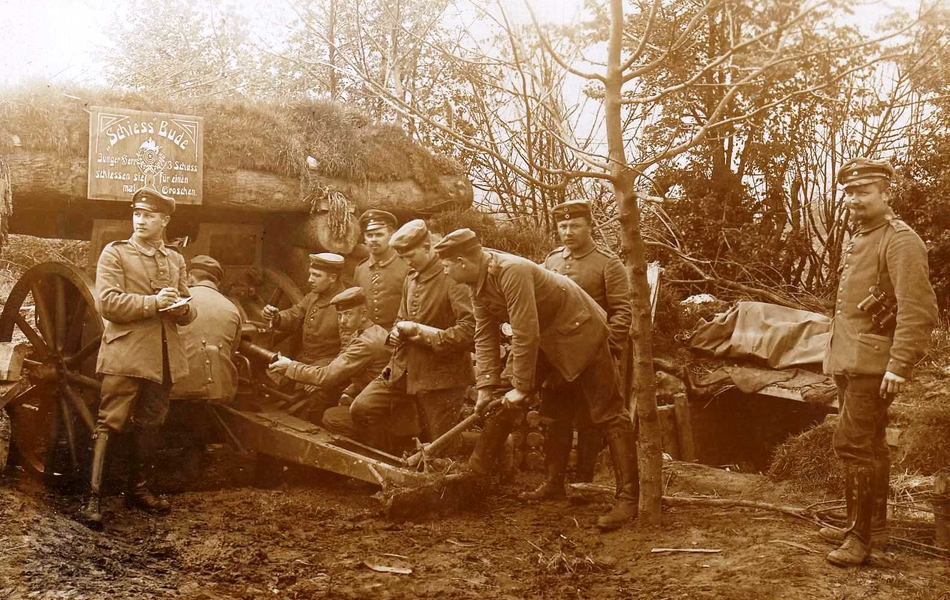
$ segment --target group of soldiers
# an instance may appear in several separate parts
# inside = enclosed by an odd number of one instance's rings
[[[571,200],[553,208],[561,245],[541,263],[483,247],[476,232],[463,228],[438,237],[418,218],[400,226],[394,214],[370,209],[359,218],[369,256],[357,265],[348,288],[345,258],[328,252],[310,255],[308,295],[286,311],[267,305],[261,315],[275,330],[301,332],[297,361],[281,356],[268,367],[270,376],[291,382],[306,399],[297,405],[301,415],[331,431],[392,453],[400,453],[414,436],[431,442],[456,424],[468,389],[477,389],[476,411],[486,416],[482,433],[467,464],[472,473],[491,477],[508,436],[530,399],[539,397],[546,425],[544,482],[519,497],[534,501],[563,499],[569,459],[577,429],[577,481],[592,481],[598,453],[607,446],[616,478],[616,503],[596,524],[603,530],[617,529],[638,515],[639,487],[635,426],[621,392],[617,363],[628,342],[632,313],[628,279],[621,261],[594,244],[589,203]],[[142,467],[150,459],[154,429],[164,421],[169,397],[225,399],[234,395],[234,367],[230,362],[242,328],[237,310],[216,288],[224,273],[212,257],[196,256],[188,263],[163,243],[163,232],[174,210],[174,200],[146,188],[133,195],[133,236],[106,246],[98,262],[97,289],[105,328],[97,366],[103,380],[89,498],[81,516],[92,526],[101,527],[100,489],[109,439],[131,429],[133,456],[127,503],[150,511],[168,511],[168,503],[148,492]],[[887,202],[894,169],[886,162],[854,158],[838,172],[855,232],[845,252],[825,369],[837,382],[841,415],[833,444],[846,472],[848,527],[822,530],[821,536],[841,546],[828,556],[837,565],[865,563],[873,547],[885,545],[889,467],[885,431],[888,407],[923,353],[936,319],[936,300],[929,282],[926,247],[913,230],[895,217]],[[510,349],[502,355],[503,323],[510,326]]]

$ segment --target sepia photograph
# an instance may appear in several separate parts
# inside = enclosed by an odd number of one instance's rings
[[[950,600],[950,158],[950,22],[946,0],[0,0],[0,599],[16,600],[511,599]]]

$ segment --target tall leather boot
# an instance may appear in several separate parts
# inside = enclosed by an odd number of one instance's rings
[[[469,470],[480,475],[489,476],[493,473],[495,464],[502,452],[506,440],[521,412],[517,409],[501,408],[494,413],[487,417],[482,428],[482,432],[468,461]]]
[[[93,436],[93,452],[90,481],[90,490],[86,505],[80,510],[79,519],[92,529],[102,530],[104,525],[101,510],[101,490],[105,469],[105,463],[109,438],[109,432],[95,432]]]
[[[611,511],[598,519],[597,526],[604,531],[615,530],[638,516],[639,491],[639,481],[638,462],[635,432],[632,427],[623,428],[612,428],[607,430],[607,442],[614,468],[617,485],[616,495],[617,501]]]
[[[165,500],[152,494],[148,489],[146,470],[151,467],[153,453],[155,432],[150,429],[136,428],[132,435],[130,447],[129,474],[126,502],[127,506],[158,514],[167,514],[170,510],[170,504]]]
[[[871,545],[873,549],[885,550],[889,542],[889,535],[887,529],[887,503],[889,492],[889,479],[890,463],[889,458],[875,460],[873,475],[873,481],[875,504],[872,516],[871,535]],[[845,496],[847,504],[847,521],[844,528],[828,527],[823,527],[819,530],[819,534],[825,541],[838,545],[844,542],[854,521],[855,493],[853,487],[853,478],[847,475],[848,467],[845,466],[845,481],[846,485]]]
[[[605,444],[605,437],[602,429],[591,425],[578,427],[577,438],[577,462],[573,478],[575,482],[592,483],[594,476],[598,457]]]
[[[531,501],[565,499],[567,495],[565,489],[565,474],[570,455],[573,433],[572,423],[568,421],[557,420],[550,423],[547,429],[544,443],[546,476],[544,482],[538,487],[532,491],[519,494],[519,499],[526,501]]]
[[[855,505],[854,522],[842,545],[827,556],[827,560],[837,566],[847,567],[860,565],[867,561],[871,553],[871,522],[874,509],[875,494],[874,483],[874,466],[863,466],[852,466],[849,472],[852,478],[855,491]]]

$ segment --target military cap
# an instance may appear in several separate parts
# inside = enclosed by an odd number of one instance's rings
[[[390,240],[390,244],[396,251],[406,251],[416,247],[429,238],[429,231],[425,222],[421,219],[415,219],[408,222],[398,229],[392,236]]]
[[[207,255],[197,255],[188,262],[188,271],[202,271],[210,275],[217,281],[221,281],[224,275],[223,268],[217,260]]]
[[[887,160],[874,160],[866,158],[854,158],[845,162],[838,171],[837,176],[838,185],[845,187],[864,185],[882,180],[891,180],[895,175],[895,169]]]
[[[374,230],[382,227],[387,226],[394,231],[398,226],[398,221],[395,215],[386,211],[375,209],[368,209],[360,216],[359,221],[361,228],[364,232]]]
[[[310,264],[310,268],[333,273],[337,273],[341,271],[344,265],[344,258],[338,254],[330,253],[309,254]]]
[[[332,298],[329,302],[338,310],[346,310],[361,306],[366,304],[366,296],[362,287],[350,287],[339,293]]]
[[[164,195],[153,189],[143,187],[135,192],[132,196],[132,208],[162,213],[169,215],[173,214],[175,210],[175,202],[174,198]]]
[[[436,244],[435,249],[441,259],[447,259],[462,255],[472,250],[481,248],[481,244],[476,234],[471,230],[467,228],[452,231]]]
[[[589,202],[582,200],[574,200],[561,203],[557,205],[552,209],[555,220],[558,222],[578,217],[582,217],[591,218],[591,211]]]

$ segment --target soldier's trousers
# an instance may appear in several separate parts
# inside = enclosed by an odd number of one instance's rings
[[[893,400],[893,396],[881,397],[879,392],[883,377],[878,375],[835,375],[839,407],[839,416],[833,439],[833,444],[836,455],[842,462],[854,467],[873,466],[875,462],[889,459],[889,450],[886,439],[886,429],[888,422],[888,409]]]
[[[387,439],[421,435],[426,442],[437,438],[457,423],[464,399],[465,387],[423,392],[414,395],[407,392],[405,378],[391,383],[380,377],[374,380],[358,395],[349,408],[349,415],[352,420],[352,428],[358,439],[364,439],[372,445],[384,443]],[[325,422],[325,426],[331,429],[337,424]]]
[[[114,375],[105,375],[102,384],[96,432],[122,432],[130,419],[140,428],[154,428],[163,424],[168,413],[170,383],[161,384],[142,378]]]

